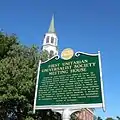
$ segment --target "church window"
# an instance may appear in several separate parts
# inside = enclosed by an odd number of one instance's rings
[[[54,56],[54,51],[52,49],[50,52],[50,58]]]
[[[51,37],[51,43],[54,43],[54,37]]]
[[[46,43],[49,43],[49,36],[47,36],[46,41]]]
[[[56,44],[56,38],[54,39],[55,41],[55,46]]]

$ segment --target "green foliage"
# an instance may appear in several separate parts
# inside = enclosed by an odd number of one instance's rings
[[[2,43],[1,41],[3,41],[3,46],[0,51],[1,51],[0,58],[1,56],[0,65],[0,105],[2,109],[2,117],[5,117],[8,113],[12,113],[21,114],[23,115],[17,115],[21,120],[24,118],[24,114],[27,114],[32,108],[34,95],[34,91],[36,76],[37,75],[36,72],[38,63],[40,56],[38,52],[38,49],[34,46],[30,48],[27,47],[22,45],[18,44],[15,36],[9,36],[2,34],[1,34],[0,38],[1,45],[2,47]]]
[[[10,36],[6,34],[5,33],[0,31],[0,59],[3,59],[1,58],[6,57],[7,53],[10,49],[11,46],[14,45],[18,44],[17,40],[17,36],[16,38],[15,34],[10,35]]]
[[[120,117],[119,116],[115,117],[119,120],[120,120]]]
[[[97,120],[102,120],[102,118],[100,117],[98,117]]]
[[[35,84],[36,80],[38,63],[40,59],[43,61],[47,60],[48,56],[47,52],[45,51],[44,51],[40,54],[38,47],[34,46],[30,47],[30,48],[26,46],[22,45],[18,42],[17,37],[13,34],[14,35],[9,35],[5,34],[2,32],[0,32],[0,119],[2,120],[10,118],[13,120],[37,120],[41,118],[46,117],[46,120],[51,116],[47,115],[50,110],[40,111],[36,112],[35,116],[32,111],[33,111],[33,107],[35,88]],[[52,111],[50,112],[55,118],[55,116]]]
[[[47,61],[49,57],[49,55],[48,51],[45,50],[41,52],[40,58],[42,62]]]
[[[106,118],[106,120],[115,120],[113,118],[109,117],[110,118]]]
[[[29,116],[30,117],[26,117],[25,120],[34,120],[34,118],[33,118]]]

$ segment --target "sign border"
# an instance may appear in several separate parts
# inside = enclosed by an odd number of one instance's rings
[[[83,108],[101,108],[103,105],[103,103],[97,103],[95,104],[78,104],[64,105],[48,105],[40,106],[36,106],[36,109],[49,109],[62,110],[67,108],[68,109],[73,109],[71,110]],[[92,107],[90,107],[90,106],[91,106]]]
[[[36,84],[35,93],[34,104],[33,109],[33,113],[35,113],[36,105],[37,92],[38,88],[39,77],[40,71],[41,60],[40,59],[39,63],[37,75],[37,79]]]
[[[102,97],[102,105],[103,103],[102,107],[104,112],[106,111],[105,104],[104,92],[104,88],[102,74],[102,65],[100,64],[102,64],[100,51],[98,51],[98,56],[99,62],[100,76],[101,87]]]
[[[76,58],[77,57],[81,55],[79,54],[83,54],[91,56],[98,56],[99,65],[100,75],[101,89],[102,97],[102,101],[101,103],[89,104],[78,104],[62,105],[50,105],[36,106],[36,100],[37,96],[38,84],[40,72],[40,65],[49,61],[54,58],[57,60],[60,58],[58,55],[55,56],[50,59],[46,60],[48,61],[43,62],[42,63],[40,59],[38,68],[37,77],[36,86],[35,93],[34,104],[33,109],[33,113],[35,113],[35,110],[42,109],[47,109],[62,110],[68,108],[74,110],[82,108],[103,108],[104,112],[105,110],[105,102],[104,93],[103,84],[102,73],[101,58],[100,52],[99,50],[97,54],[91,54],[83,52],[79,52],[79,51],[75,53]]]

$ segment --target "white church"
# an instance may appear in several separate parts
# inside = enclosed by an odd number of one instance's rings
[[[54,16],[53,14],[52,18],[49,28],[48,32],[46,33],[44,38],[43,43],[42,49],[44,52],[44,50],[48,51],[49,54],[53,56],[56,55],[58,55],[58,38],[56,34],[54,22]]]

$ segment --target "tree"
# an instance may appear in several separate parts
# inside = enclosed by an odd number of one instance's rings
[[[1,51],[0,57],[1,55],[0,66],[0,90],[1,94],[0,95],[0,105],[2,109],[2,116],[7,117],[12,117],[12,119],[16,119],[16,118],[21,120],[24,119],[28,112],[33,109],[32,108],[34,95],[34,89],[36,77],[37,67],[40,56],[38,52],[38,49],[34,46],[33,46],[30,48],[27,47],[19,44],[15,36],[9,36],[2,34],[0,37],[3,42],[3,46],[0,51]]]
[[[102,120],[102,118],[98,116],[97,120]]]
[[[46,117],[45,120],[46,120],[51,117],[54,118],[51,120],[56,120],[56,115],[50,110],[45,110],[37,111],[35,115],[32,113],[33,109],[34,96],[35,90],[35,84],[36,80],[38,63],[41,58],[42,61],[47,60],[47,53],[45,52],[40,54],[39,49],[39,48],[34,45],[31,47],[30,48],[26,46],[22,45],[18,42],[18,38],[14,34],[12,35],[8,35],[2,32],[0,32],[0,116],[1,120],[7,119],[16,120],[30,120],[45,119],[42,117]]]
[[[106,118],[106,120],[115,120],[111,117],[107,117],[109,118]]]
[[[44,62],[48,60],[49,56],[49,55],[48,51],[44,50],[42,52],[41,50],[41,54],[40,58],[42,62]]]
[[[7,53],[10,49],[11,46],[13,45],[17,45],[18,44],[16,35],[14,34],[13,34],[9,36],[6,34],[4,34],[1,30],[0,33],[0,60],[5,57],[6,57]]]
[[[119,116],[115,117],[119,120],[120,120],[120,117]]]

